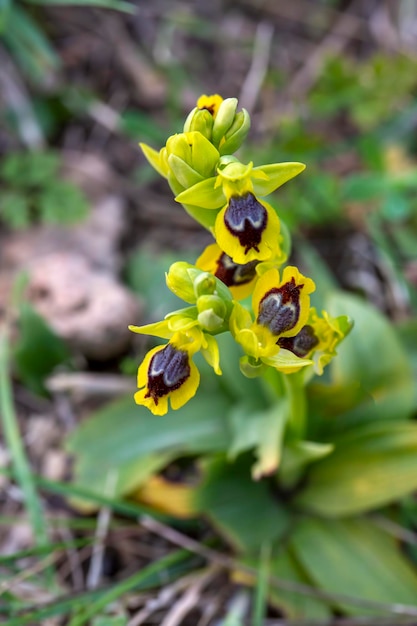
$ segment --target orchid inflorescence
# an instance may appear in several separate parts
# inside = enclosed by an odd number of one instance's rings
[[[138,371],[138,390],[135,396],[136,403],[147,406],[157,416],[168,412],[168,398],[173,409],[178,409],[194,396],[199,385],[200,375],[192,357],[199,351],[217,374],[221,376],[220,351],[216,336],[228,331],[243,350],[239,369],[248,377],[260,376],[270,367],[286,375],[301,371],[320,374],[336,353],[336,347],[349,331],[351,325],[345,315],[333,319],[325,310],[320,316],[310,304],[310,294],[316,289],[313,280],[305,276],[294,266],[284,266],[289,254],[289,237],[276,211],[264,198],[305,169],[305,165],[297,162],[274,163],[255,167],[253,163],[242,164],[233,154],[243,143],[250,128],[250,117],[246,110],[237,111],[238,99],[203,95],[186,119],[183,132],[171,136],[159,152],[144,144],[140,145],[149,163],[167,180],[175,198],[190,215],[213,234],[215,243],[209,245],[193,265],[180,261],[173,264],[166,275],[167,287],[190,306],[168,314],[163,321],[141,326],[129,326],[133,332],[152,335],[169,341],[164,345],[155,347],[146,355]]]

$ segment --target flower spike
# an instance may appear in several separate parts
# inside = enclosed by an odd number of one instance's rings
[[[285,162],[254,166],[253,162],[242,163],[233,155],[245,139],[250,127],[250,116],[245,109],[238,110],[238,98],[223,98],[218,94],[201,96],[186,118],[182,132],[170,136],[159,151],[140,143],[146,159],[167,181],[178,203],[197,221],[213,234],[215,242],[206,248],[194,265],[181,261],[172,264],[166,275],[167,287],[186,303],[185,307],[169,313],[163,320],[140,326],[129,326],[132,332],[163,338],[168,342],[149,351],[138,369],[138,388],[135,400],[156,415],[164,415],[171,408],[180,408],[195,395],[201,376],[192,358],[199,351],[217,375],[221,375],[218,335],[229,332],[245,353],[240,359],[240,369],[246,377],[267,376],[274,382],[278,376],[269,374],[271,367],[285,376],[303,370],[303,375],[295,379],[305,382],[315,373],[320,375],[336,353],[336,348],[352,327],[346,316],[332,318],[323,310],[321,317],[310,305],[310,296],[316,285],[293,265],[281,268],[291,253],[291,239],[288,229],[274,208],[264,198],[306,169],[302,162]]]

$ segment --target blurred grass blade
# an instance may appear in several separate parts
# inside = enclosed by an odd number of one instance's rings
[[[89,6],[93,7],[111,9],[127,13],[134,14],[137,12],[138,8],[133,4],[120,0],[24,0],[28,4],[33,4],[47,6]]]
[[[0,398],[1,416],[5,440],[11,455],[13,470],[17,481],[23,493],[23,497],[33,532],[35,543],[39,546],[45,545],[49,543],[42,507],[24,448],[20,434],[13,400],[9,368],[8,339],[4,329],[0,334]]]
[[[253,626],[263,626],[266,614],[267,606],[268,586],[268,580],[270,575],[271,543],[266,543],[261,546],[257,582],[255,589],[254,598],[253,615],[252,622]]]
[[[11,4],[12,0],[0,0],[0,33],[1,35],[4,31],[7,25],[10,13]]]
[[[45,82],[52,71],[56,70],[60,64],[60,59],[43,33],[37,24],[25,10],[13,4],[10,8],[8,17],[7,28],[2,35],[7,47],[10,49],[26,76],[35,81]]]

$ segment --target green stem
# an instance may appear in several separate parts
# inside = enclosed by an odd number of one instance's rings
[[[305,438],[307,423],[307,406],[304,381],[303,379],[302,372],[282,376],[283,378],[290,406],[288,425],[288,431],[291,438],[299,440]]]

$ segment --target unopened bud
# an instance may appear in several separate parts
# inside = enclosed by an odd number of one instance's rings
[[[224,325],[225,320],[227,313],[227,307],[220,297],[213,295],[203,295],[198,298],[197,302],[198,316],[198,320],[201,327],[210,332],[220,331]]]
[[[168,287],[173,293],[186,302],[192,304],[196,303],[196,297],[194,289],[194,284],[189,270],[194,267],[185,262],[179,261],[172,264],[166,276],[166,282]]]
[[[193,132],[199,132],[210,141],[212,136],[213,123],[214,123],[213,117],[210,112],[206,109],[198,109],[197,107],[191,111],[186,120],[184,126],[184,133]]]
[[[244,108],[243,110],[236,114],[233,123],[229,129],[225,134],[222,141],[220,143],[219,150],[220,154],[232,154],[240,147],[246,138],[250,128],[250,117],[248,113]]]
[[[238,103],[237,98],[227,98],[221,103],[214,122],[212,134],[212,141],[215,146],[219,146],[222,139],[232,125],[234,120]]]

